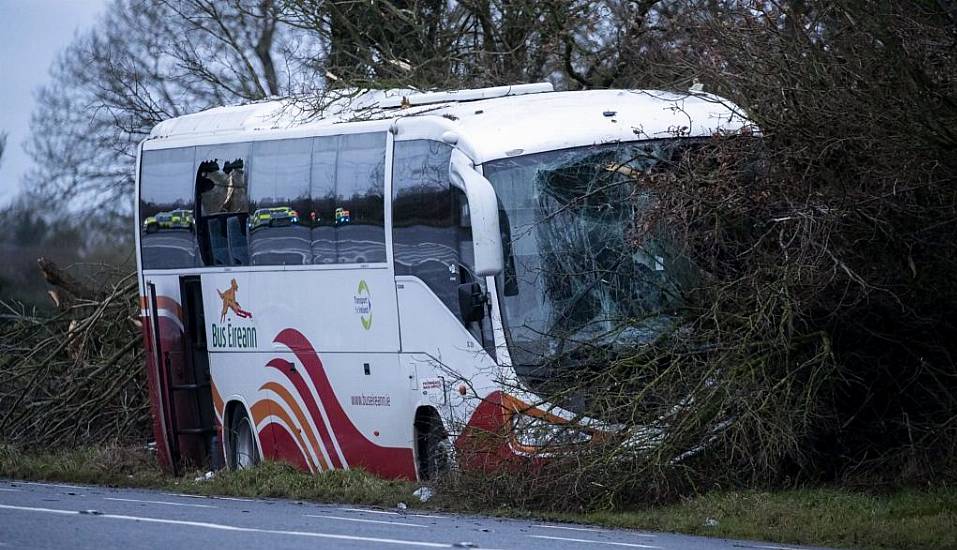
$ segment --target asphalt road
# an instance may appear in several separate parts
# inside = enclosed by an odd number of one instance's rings
[[[208,498],[154,491],[0,480],[0,548],[47,549],[93,549],[185,548],[209,550],[216,548],[267,548],[271,550],[290,548],[330,549],[449,548],[518,549],[524,550],[613,549],[707,550],[748,548],[774,550],[797,548],[792,546],[626,530],[613,530],[588,526],[397,510],[385,510],[274,499]]]

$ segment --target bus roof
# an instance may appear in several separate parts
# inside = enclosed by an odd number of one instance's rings
[[[462,140],[476,163],[504,157],[592,144],[683,136],[705,136],[720,132],[737,132],[751,127],[744,112],[725,99],[706,93],[680,93],[649,90],[598,90],[555,92],[548,83],[443,92],[421,93],[411,89],[327,91],[321,96],[269,100],[240,106],[218,107],[164,121],[155,126],[146,145],[148,149],[187,145],[191,142],[213,143],[298,136],[314,133],[318,135],[393,127],[399,140],[409,136],[439,138],[448,131],[456,135],[450,139]]]

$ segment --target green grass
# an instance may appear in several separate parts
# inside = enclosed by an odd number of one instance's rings
[[[0,445],[0,476],[9,478],[68,482],[133,487],[161,487],[170,480],[160,470],[154,458],[144,450],[118,446],[109,446],[101,448],[79,448],[47,453],[24,453],[12,446]]]
[[[254,497],[269,497],[394,507],[400,502],[412,504],[415,498],[412,493],[418,486],[410,482],[383,480],[359,470],[336,470],[317,475],[306,474],[286,464],[273,462],[267,462],[253,469],[233,472],[221,471],[210,480],[199,482],[189,480],[175,481],[173,487],[182,492],[207,495]]]
[[[624,511],[598,511],[581,514],[562,514],[482,508],[479,502],[444,502],[448,511],[465,509],[508,516],[536,517],[557,521],[573,521],[608,526],[757,540],[780,543],[871,549],[957,548],[957,488],[906,489],[882,494],[823,488],[773,492],[739,491],[706,494],[671,505]],[[11,447],[0,446],[0,477],[154,488],[194,494],[251,497],[271,497],[392,507],[403,501],[411,507],[425,507],[412,494],[418,484],[383,480],[360,471],[335,471],[313,476],[298,471],[285,464],[266,463],[252,470],[219,473],[210,480],[195,481],[199,471],[179,478],[163,475],[155,462],[144,450],[119,447],[68,450],[55,453],[24,454]],[[708,519],[717,521],[709,527]]]
[[[732,538],[752,539],[786,543],[869,549],[957,548],[957,488],[929,488],[900,490],[885,494],[871,494],[840,489],[808,489],[771,492],[741,491],[714,493],[696,497],[674,505],[622,512],[595,512],[562,517],[566,519],[610,526],[675,532]],[[710,518],[718,523],[709,527],[706,522]]]
[[[23,453],[14,448],[0,445],[0,477],[172,490],[190,494],[249,497],[271,497],[394,507],[400,502],[412,504],[417,500],[411,493],[419,486],[409,482],[384,480],[358,470],[333,471],[314,476],[306,474],[284,463],[267,462],[254,469],[239,471],[220,471],[210,480],[196,480],[203,474],[197,470],[179,478],[163,474],[154,458],[144,450],[113,446],[99,449],[83,448],[50,453]]]

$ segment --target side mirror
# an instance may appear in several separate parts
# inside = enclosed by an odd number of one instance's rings
[[[476,281],[460,284],[458,288],[458,298],[460,311],[462,318],[465,323],[469,323],[482,320],[485,315],[485,305],[487,301],[487,297],[482,286]]]
[[[472,226],[475,274],[480,277],[497,275],[503,268],[503,255],[499,224],[498,205],[495,192],[489,181],[476,171],[468,157],[458,149],[453,149],[451,156],[450,173],[451,182],[465,192],[468,202],[469,215]]]

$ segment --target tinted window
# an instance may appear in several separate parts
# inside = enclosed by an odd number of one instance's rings
[[[413,275],[423,280],[452,313],[461,319],[458,297],[459,284],[475,281],[472,235],[467,200],[463,191],[451,185],[449,177],[449,167],[452,148],[445,144],[423,140],[419,141],[396,142],[395,147],[393,178],[393,247],[396,275]],[[473,323],[468,328],[490,353],[494,354],[489,316],[480,323]]]
[[[142,257],[144,269],[156,269],[193,267],[198,264],[194,217],[194,190],[193,185],[194,149],[190,148],[143,151],[141,163],[141,187],[140,208]]]
[[[250,262],[255,265],[291,265],[312,263],[311,234],[319,221],[310,201],[310,163],[312,139],[257,142],[252,145],[253,160],[249,171],[250,187],[250,201],[248,222]]]
[[[195,157],[195,187],[198,204],[197,238],[204,265],[213,266],[245,265],[249,263],[247,245],[248,199],[247,174],[246,175],[249,144],[228,144],[212,146],[197,147]]]
[[[338,154],[339,137],[321,137],[314,140],[312,154],[311,192],[312,206],[311,212],[316,213],[312,235],[312,244],[313,264],[332,264],[338,262],[337,254],[335,214],[337,201],[336,192],[336,162]]]
[[[316,217],[312,237],[313,264],[346,263],[377,263],[386,261],[384,234],[384,180],[385,134],[376,133],[315,138],[312,152],[312,210]]]
[[[393,182],[393,246],[396,275],[414,275],[423,280],[453,313],[458,313],[457,288],[459,281],[459,247],[452,190],[449,179],[450,146],[432,141],[409,141],[395,143]]]
[[[336,201],[332,220],[336,230],[338,263],[365,263],[384,262],[386,258],[384,238],[384,181],[385,133],[357,134],[340,136],[336,168]]]

